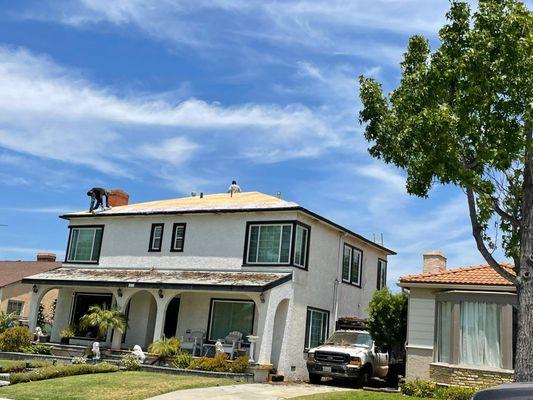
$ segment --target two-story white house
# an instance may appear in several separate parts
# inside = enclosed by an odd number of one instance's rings
[[[233,331],[259,336],[252,357],[261,364],[271,364],[288,380],[306,378],[305,350],[325,340],[339,317],[350,316],[366,317],[368,304],[373,292],[385,284],[388,256],[394,252],[292,202],[257,192],[215,194],[117,206],[95,214],[85,211],[62,215],[69,223],[69,236],[65,260],[61,268],[29,277],[25,282],[34,286],[29,328],[35,328],[39,302],[49,290],[58,289],[58,299],[52,335],[52,342],[59,342],[61,329],[69,325],[77,326],[80,317],[94,304],[119,307],[129,317],[126,333],[108,332],[106,344],[115,348],[130,348],[137,344],[145,347],[161,337],[182,336],[191,331],[201,330],[206,333],[206,343],[211,343]],[[94,339],[93,332],[80,332],[71,343],[88,344]]]

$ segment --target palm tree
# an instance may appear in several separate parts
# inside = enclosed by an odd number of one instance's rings
[[[80,318],[80,328],[87,330],[90,327],[97,327],[97,339],[101,339],[105,337],[109,329],[115,329],[121,333],[123,333],[127,327],[127,320],[124,314],[117,308],[108,309],[97,305],[93,305],[89,307],[89,312]]]

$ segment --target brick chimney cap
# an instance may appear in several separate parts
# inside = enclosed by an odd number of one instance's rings
[[[56,254],[54,253],[47,253],[43,252],[41,253],[37,253],[36,259],[38,260],[36,261],[49,262],[55,262],[56,260]]]
[[[423,253],[424,256],[440,256],[446,259],[446,258],[445,254],[441,251],[437,250],[429,250]]]

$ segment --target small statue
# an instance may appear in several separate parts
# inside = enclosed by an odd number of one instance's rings
[[[220,339],[216,341],[215,346],[215,350],[216,354],[219,354],[224,353],[224,349],[221,341]]]
[[[135,345],[133,348],[132,355],[133,355],[143,364],[146,357],[142,349],[139,345]]]
[[[92,349],[93,356],[93,360],[99,360],[100,358],[100,351],[99,342],[93,342]]]
[[[35,329],[34,336],[38,340],[40,339],[38,338],[45,336],[42,330],[38,325]]]

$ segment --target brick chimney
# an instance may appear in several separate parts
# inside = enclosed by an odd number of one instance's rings
[[[446,266],[447,260],[443,252],[436,250],[432,250],[424,253],[423,256],[423,273],[432,272],[442,271],[446,270]]]
[[[118,189],[114,189],[112,190],[108,190],[108,202],[109,206],[114,207],[128,205],[129,201],[129,195],[125,191]]]
[[[56,254],[52,253],[38,253],[36,257],[36,260],[39,262],[55,262],[56,260]]]

